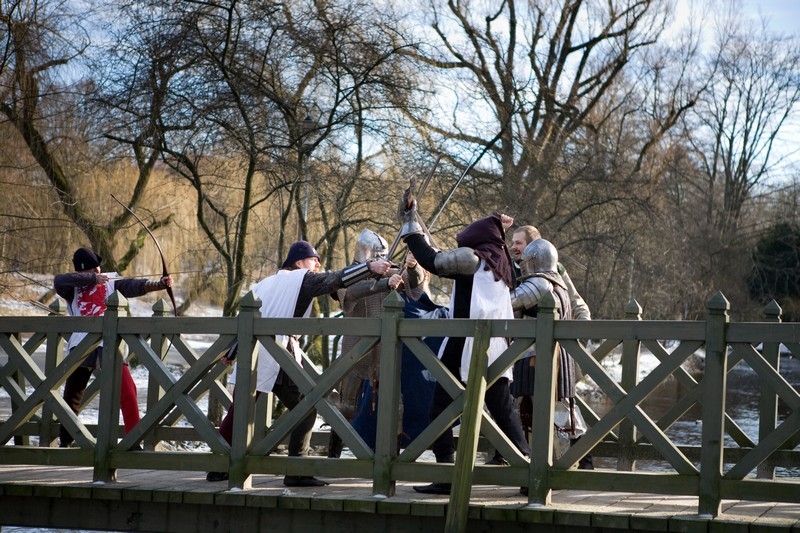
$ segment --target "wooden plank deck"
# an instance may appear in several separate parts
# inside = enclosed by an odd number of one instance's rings
[[[259,528],[280,531],[308,531],[311,527],[323,531],[443,531],[448,496],[423,495],[412,490],[413,483],[398,482],[395,496],[386,499],[372,497],[370,481],[361,479],[329,479],[330,486],[319,488],[284,488],[281,476],[253,475],[253,489],[243,491],[227,490],[227,482],[208,483],[203,472],[118,470],[116,483],[93,484],[91,468],[14,465],[1,465],[0,470],[0,524],[45,527],[97,528],[118,531],[253,531]],[[512,487],[474,486],[470,501],[470,531],[561,531],[573,533],[585,531],[628,531],[737,532],[800,531],[800,504],[723,500],[723,513],[715,519],[699,518],[697,497],[577,490],[554,490],[550,507],[527,506],[527,499]]]

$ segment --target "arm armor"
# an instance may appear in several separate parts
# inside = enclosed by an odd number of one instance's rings
[[[465,247],[461,247],[453,250],[440,252],[435,256],[434,260],[435,272],[439,275],[443,276],[460,275],[470,275],[476,272],[480,263],[480,258],[477,256],[472,248]]]
[[[404,217],[401,227],[400,232],[400,236],[401,238],[405,237],[409,235],[417,234],[424,235],[425,233],[423,229],[421,224],[412,216],[408,217]]]
[[[400,205],[398,208],[398,218],[401,223],[399,238],[403,238],[412,235],[417,234],[424,235],[425,233],[422,225],[418,220],[417,202],[414,200],[409,208],[407,205],[406,198],[400,200]]]
[[[369,262],[359,263],[347,266],[341,271],[343,287],[348,287],[357,282],[372,276],[372,273],[369,269]]]
[[[530,277],[525,280],[517,287],[511,291],[511,296],[512,306],[515,313],[530,309],[537,305],[542,296],[547,293],[551,292],[551,283],[545,279],[540,277]]]

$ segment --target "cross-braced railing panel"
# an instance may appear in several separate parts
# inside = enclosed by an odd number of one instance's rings
[[[208,444],[213,452],[225,453],[229,447],[209,419],[198,406],[191,393],[197,393],[195,387],[212,369],[223,353],[229,341],[224,338],[220,338],[200,356],[194,354],[195,364],[187,369],[180,378],[176,378],[168,367],[142,336],[126,334],[122,336],[132,352],[147,369],[150,375],[164,392],[158,402],[149,406],[147,411],[138,424],[131,429],[120,442],[119,448],[128,449],[142,439],[147,432],[155,429],[161,421],[177,409]]]
[[[775,366],[771,365],[754,345],[748,342],[733,342],[729,344],[731,351],[731,359],[735,359],[737,364],[746,364],[757,376],[762,388],[761,393],[762,397],[769,394],[781,401],[791,413],[780,421],[775,418],[775,411],[762,410],[760,416],[766,419],[759,426],[759,435],[753,440],[757,440],[758,444],[749,444],[749,451],[726,472],[725,479],[743,479],[765,462],[769,461],[772,454],[780,450],[791,449],[797,445],[797,438],[800,434],[800,393],[781,375],[777,358]]]
[[[441,334],[435,321],[423,320],[413,320],[407,327],[402,327],[400,339],[403,344],[450,396],[452,401],[417,437],[402,450],[398,458],[398,462],[413,462],[430,447],[437,437],[458,421],[463,414],[465,397],[465,385],[445,367],[422,338]],[[500,429],[485,409],[481,411],[480,433],[514,466],[523,466],[527,464],[526,460]],[[518,357],[531,346],[532,339],[520,338],[510,344],[485,371],[486,384],[487,388],[494,384],[505,371],[512,366]],[[503,330],[505,325],[503,321],[488,321],[492,328],[491,335],[495,337],[505,336]],[[470,327],[472,322],[466,322]]]
[[[594,359],[579,343],[565,339],[561,341],[581,368],[613,402],[613,407],[587,430],[581,439],[587,441],[568,451],[553,465],[558,468],[568,468],[587,452],[592,443],[596,444],[625,418],[630,419],[638,430],[648,439],[664,458],[678,472],[686,475],[697,474],[697,469],[691,462],[671,441],[658,425],[642,408],[641,403],[665,380],[675,372],[686,359],[685,351],[676,349],[672,354],[666,355],[659,365],[633,387],[626,390],[606,372],[603,366]]]
[[[253,454],[270,454],[315,407],[330,426],[350,448],[357,458],[372,458],[372,452],[342,413],[329,398],[331,392],[348,372],[352,370],[356,364],[362,360],[379,341],[379,337],[362,336],[349,352],[338,358],[322,373],[317,372],[312,362],[303,354],[304,364],[302,368],[290,353],[271,336],[259,336],[258,340],[271,355],[276,359],[287,376],[298,386],[304,397],[295,407],[281,415],[272,425],[267,436],[254,442],[252,449]]]
[[[797,468],[800,436],[800,399],[796,384],[781,376],[779,346],[800,354],[800,328],[774,320],[761,323],[729,323],[726,300],[718,294],[709,303],[709,319],[702,321],[643,321],[635,309],[624,321],[559,321],[545,304],[536,320],[423,320],[402,318],[402,304],[397,296],[386,298],[386,315],[372,319],[260,319],[258,301],[244,298],[240,316],[226,318],[156,317],[136,319],[122,316],[123,300],[111,295],[106,317],[10,319],[0,322],[0,384],[12,405],[12,413],[0,423],[0,442],[15,438],[15,446],[0,446],[0,454],[7,463],[35,460],[45,464],[94,464],[95,479],[111,481],[115,468],[176,468],[178,455],[181,469],[229,470],[231,487],[242,487],[252,473],[271,473],[373,476],[375,494],[391,495],[395,480],[444,481],[458,479],[504,485],[520,483],[530,487],[530,502],[548,504],[550,489],[581,485],[593,490],[612,490],[622,480],[631,490],[700,495],[699,512],[715,516],[722,497],[734,495],[783,501],[798,501],[793,486],[774,476],[774,468]],[[476,393],[493,384],[531,346],[537,350],[533,443],[530,462],[521,457],[485,412]],[[590,429],[560,457],[552,458],[555,357],[559,346],[566,349],[608,404],[595,412],[579,401]],[[401,451],[397,439],[401,350],[404,346],[453,399],[448,409]],[[376,446],[370,448],[329,397],[331,390],[377,343],[381,344]],[[260,344],[270,351],[306,398],[272,422],[255,421],[255,350]],[[314,408],[357,458],[346,463],[319,458],[289,458],[270,454]],[[510,346],[489,366],[481,356],[467,386],[447,371],[423,339],[430,337],[508,337]],[[97,427],[82,423],[64,403],[59,390],[69,375],[101,341],[105,344],[103,370],[92,385],[100,394]],[[120,442],[118,387],[111,381],[122,365],[121,344],[148,374],[147,407],[141,420]],[[274,338],[285,333],[308,336],[353,335],[362,340],[322,371],[305,358],[300,365]],[[232,400],[220,377],[229,369],[218,360],[235,339],[240,347],[233,443],[229,446],[197,404],[203,396],[216,397],[226,407]],[[759,404],[758,435],[725,402],[729,379],[742,370],[757,377]],[[466,428],[455,467],[418,460],[440,434],[460,418],[476,425]],[[125,451],[137,442],[152,443],[175,436],[207,443],[213,453],[159,451],[133,454]],[[474,466],[474,450],[479,432],[513,464],[509,469]],[[586,452],[598,451],[617,461],[617,470],[576,471],[573,466]],[[699,445],[680,443],[670,435],[689,413],[698,420]],[[83,450],[50,450],[56,420],[67,427]],[[649,402],[657,388],[668,381],[677,382],[682,392],[673,405],[654,407]],[[635,461],[654,458],[668,466],[665,472],[635,472]],[[85,339],[64,358],[65,341],[73,331],[89,332]],[[167,351],[185,361],[186,368],[178,372],[164,361]],[[20,436],[38,434],[44,436],[34,454]],[[212,342],[202,349],[186,340],[200,333]],[[704,361],[705,366],[688,369],[689,359]],[[46,351],[46,364],[35,362]],[[758,485],[748,478],[757,470]]]
[[[6,442],[18,428],[35,417],[38,410],[45,405],[70,431],[75,436],[76,442],[84,446],[92,446],[95,438],[84,424],[72,411],[62,398],[59,389],[67,378],[83,361],[86,357],[100,342],[102,335],[98,333],[89,333],[63,360],[47,373],[35,362],[32,353],[38,343],[29,344],[28,348],[19,342],[18,335],[10,335],[0,334],[0,346],[8,356],[8,360],[0,372],[0,381],[11,396],[15,406],[11,415],[0,427],[0,442]],[[29,396],[13,377],[17,371],[35,388]]]

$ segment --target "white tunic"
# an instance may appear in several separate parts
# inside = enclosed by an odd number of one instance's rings
[[[262,303],[260,308],[261,316],[265,318],[289,318],[293,316],[303,279],[308,269],[300,269],[298,270],[280,270],[275,274],[266,278],[253,286],[252,290]],[[258,344],[257,378],[256,389],[261,392],[270,392],[274,385],[281,366],[262,344]],[[287,343],[287,335],[276,336],[276,342],[285,347]],[[311,304],[301,316],[306,317],[310,316]],[[302,364],[302,354],[295,354],[295,358],[299,364]]]
[[[484,270],[485,263],[482,259],[479,266],[473,277],[473,283],[470,304],[470,319],[514,319],[509,289],[502,280],[498,281],[494,279],[494,273],[490,270]],[[474,339],[473,337],[466,337],[463,348],[460,369],[460,378],[463,382],[467,382]],[[488,348],[489,364],[493,363],[506,349],[508,345],[506,338],[492,337]],[[508,368],[502,375],[511,381],[513,377],[512,368]],[[443,354],[447,340],[446,338],[439,351],[439,358]],[[453,314],[452,306],[455,298],[451,296],[450,318]]]

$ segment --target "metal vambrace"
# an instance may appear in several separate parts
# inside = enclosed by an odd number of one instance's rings
[[[539,277],[531,277],[526,279],[517,287],[511,293],[512,306],[515,313],[530,309],[537,305],[541,298],[546,294],[551,292],[551,283],[546,279]]]
[[[400,238],[406,237],[410,235],[417,234],[424,235],[425,233],[420,223],[413,219],[403,222],[400,231]]]
[[[480,263],[480,258],[477,256],[472,248],[463,247],[448,251],[440,252],[434,257],[434,266],[438,275],[446,276],[449,275],[470,275],[476,272]]]
[[[342,275],[343,287],[348,287],[357,282],[372,276],[372,273],[369,269],[369,261],[365,262],[359,263],[345,267],[342,271]]]
[[[422,224],[418,220],[419,215],[415,206],[413,208],[406,210],[400,216],[401,226],[399,237],[401,239],[410,235],[416,234],[425,235],[425,231]]]

